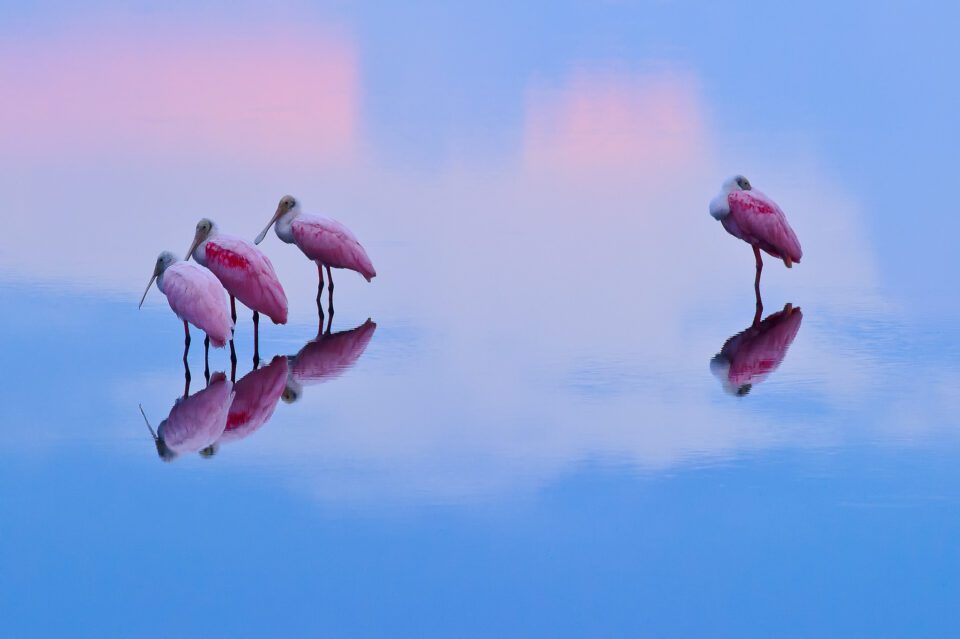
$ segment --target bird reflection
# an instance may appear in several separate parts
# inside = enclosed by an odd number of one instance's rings
[[[170,461],[186,453],[205,451],[220,438],[227,425],[228,413],[234,397],[234,386],[221,371],[212,375],[208,386],[192,395],[186,395],[176,401],[169,414],[154,431],[141,406],[141,412],[154,440],[158,454],[163,461]]]
[[[287,403],[292,403],[298,400],[302,394],[304,386],[318,384],[335,378],[351,367],[363,354],[372,338],[377,326],[371,319],[367,319],[362,325],[350,330],[331,333],[329,323],[326,331],[321,330],[317,337],[308,343],[295,355],[288,358],[288,372],[286,386],[281,398]]]
[[[761,321],[762,305],[758,303],[755,317],[751,326],[726,340],[720,352],[710,362],[711,371],[720,381],[726,391],[737,396],[746,396],[754,385],[765,380],[769,374],[778,368],[799,331],[802,318],[801,310],[787,303],[782,310],[771,314]]]
[[[205,450],[208,455],[214,455],[222,444],[241,440],[249,436],[268,422],[272,416],[286,385],[288,365],[286,356],[275,356],[269,365],[251,371],[234,384],[234,397],[227,416],[226,425],[219,438]]]

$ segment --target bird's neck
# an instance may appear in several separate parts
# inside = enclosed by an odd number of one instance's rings
[[[300,212],[297,207],[289,210],[278,219],[275,226],[275,230],[276,234],[281,241],[290,244],[294,243],[294,238],[292,228],[292,224]]]

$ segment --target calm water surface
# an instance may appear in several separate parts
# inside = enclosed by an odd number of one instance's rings
[[[786,10],[727,3],[710,8],[668,2],[562,3],[555,7],[413,8],[401,5],[155,8],[0,5],[0,84],[8,94],[0,107],[0,324],[6,373],[0,386],[0,613],[11,636],[837,636],[948,636],[955,634],[960,565],[960,356],[951,178],[956,162],[958,92],[939,67],[957,56],[953,9],[821,5]],[[292,316],[288,326],[261,325],[261,367],[254,373],[250,314],[240,311],[235,372],[225,351],[211,351],[209,388],[196,331],[186,392],[181,328],[156,289],[139,312],[136,303],[160,249],[185,252],[198,218],[209,215],[228,232],[253,239],[286,191],[356,230],[381,274],[369,285],[353,273],[336,273],[336,312],[328,326],[317,322],[315,268],[271,233],[263,245],[286,287]],[[737,171],[781,202],[804,246],[804,262],[789,271],[768,258],[759,316],[753,298],[753,255],[707,215],[707,203],[725,177]],[[198,427],[191,406],[228,406],[235,391],[228,430]]]

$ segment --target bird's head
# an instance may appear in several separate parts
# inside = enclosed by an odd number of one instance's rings
[[[738,174],[728,179],[724,184],[725,190],[730,191],[741,190],[748,191],[752,189],[752,187],[748,179],[744,176]]]
[[[219,449],[219,444],[215,443],[206,447],[199,451],[199,455],[203,458],[207,459],[211,458],[216,455]]]
[[[209,238],[216,227],[215,223],[208,218],[202,218],[196,225],[194,238],[184,259],[189,260],[199,245]]]
[[[262,242],[270,228],[283,216],[289,212],[297,208],[299,204],[297,200],[292,195],[285,195],[280,200],[274,214],[262,232],[256,238],[254,243],[258,244]]]
[[[287,384],[281,396],[281,398],[284,403],[291,404],[298,401],[302,393],[302,386],[292,379],[288,378]]]
[[[156,261],[154,270],[138,306],[142,307],[143,302],[147,293],[156,279],[162,275],[165,270],[177,262],[177,259],[173,253],[165,250],[164,252],[160,253]]]

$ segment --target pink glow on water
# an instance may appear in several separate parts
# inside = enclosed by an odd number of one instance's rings
[[[351,155],[356,146],[359,126],[359,71],[356,52],[349,40],[334,32],[306,33],[300,29],[282,28],[241,32],[196,26],[187,31],[167,29],[114,29],[112,33],[74,31],[63,35],[6,42],[0,45],[0,81],[11,98],[0,102],[0,143],[7,153],[43,155],[47,153],[113,151],[121,149],[142,153],[257,155],[267,160],[287,153],[312,159],[339,158]]]
[[[699,97],[693,79],[683,74],[665,74],[654,76],[625,76],[621,74],[600,74],[579,72],[560,88],[537,88],[528,95],[523,151],[525,165],[534,168],[568,171],[623,169],[634,171],[646,169],[676,170],[703,154],[705,133]]]

